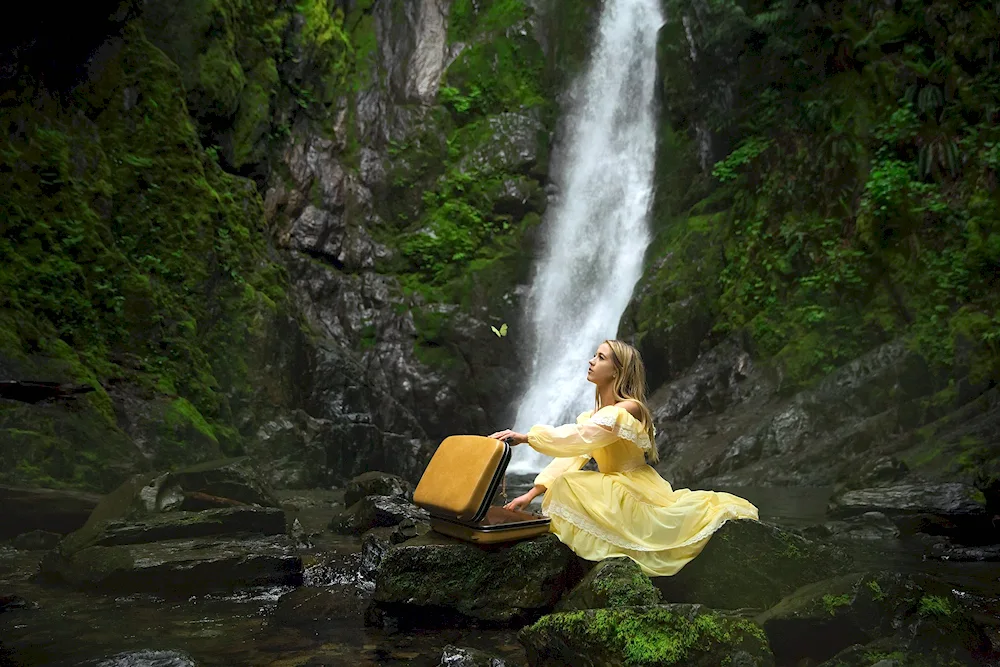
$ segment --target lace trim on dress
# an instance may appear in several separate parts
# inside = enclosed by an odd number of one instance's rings
[[[731,520],[752,519],[757,520],[753,511],[745,507],[738,505],[731,504],[723,506],[723,510],[720,515],[716,520],[706,526],[693,536],[672,548],[680,548],[693,545],[707,538],[716,532],[727,522]]]
[[[635,444],[641,449],[648,452],[652,450],[652,445],[648,433],[644,430],[639,429],[628,423],[619,423],[619,416],[612,416],[608,414],[603,414],[599,411],[590,418],[592,423],[610,429],[618,436]],[[636,419],[626,412],[633,422],[640,424]]]
[[[627,540],[618,534],[607,531],[584,515],[556,501],[550,501],[547,510],[549,515],[558,517],[572,524],[579,529],[592,535],[606,542],[625,549],[644,552],[659,551],[660,549],[647,547]]]

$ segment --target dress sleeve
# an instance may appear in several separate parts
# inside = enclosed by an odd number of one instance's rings
[[[561,458],[587,455],[616,441],[620,438],[613,430],[598,424],[592,418],[577,424],[568,424],[557,427],[537,425],[531,428],[527,435],[529,445],[535,450],[547,455]]]
[[[581,455],[573,457],[556,458],[545,468],[537,475],[533,483],[535,485],[541,485],[548,488],[555,479],[565,473],[580,470],[591,459],[590,455]]]

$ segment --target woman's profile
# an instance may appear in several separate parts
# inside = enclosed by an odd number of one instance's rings
[[[645,369],[638,351],[620,340],[604,340],[589,363],[587,379],[595,385],[595,410],[582,413],[575,423],[557,427],[536,425],[526,435],[505,429],[489,436],[516,444],[526,443],[541,453],[556,457],[535,479],[533,489],[506,504],[506,509],[521,509],[543,492],[542,510],[551,518],[551,531],[581,557],[592,562],[614,557],[630,557],[649,576],[671,576],[701,552],[711,535],[729,519],[758,519],[758,509],[746,500],[727,493],[673,488],[647,462],[655,464],[658,459],[650,410],[645,403]],[[593,457],[600,471],[580,470]]]

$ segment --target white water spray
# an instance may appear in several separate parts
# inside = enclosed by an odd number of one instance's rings
[[[659,0],[605,0],[596,46],[573,109],[566,120],[567,148],[556,182],[562,185],[561,198],[547,213],[547,252],[539,267],[530,299],[529,316],[535,347],[528,388],[520,404],[514,429],[524,432],[534,424],[559,424],[574,420],[577,414],[593,406],[593,386],[586,381],[587,363],[602,340],[615,337],[619,321],[641,274],[643,256],[649,241],[647,218],[652,195],[655,143],[654,92],[656,35],[663,21]],[[538,471],[548,459],[525,446],[515,448],[511,472]]]

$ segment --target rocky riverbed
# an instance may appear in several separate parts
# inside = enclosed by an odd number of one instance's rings
[[[0,664],[25,665],[491,665],[792,665],[995,664],[1000,646],[1000,568],[987,544],[967,545],[937,529],[965,507],[905,507],[896,488],[879,502],[870,494],[855,502],[828,489],[742,489],[760,507],[763,521],[726,523],[696,560],[675,577],[650,580],[627,561],[609,561],[596,566],[578,560],[551,536],[485,550],[429,532],[420,510],[408,504],[412,487],[401,479],[379,474],[363,475],[340,490],[271,491],[245,462],[236,460],[134,479],[98,502],[85,526],[68,536],[45,532],[21,534],[0,547]]]

